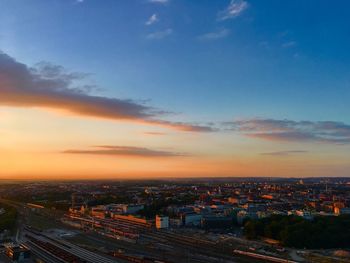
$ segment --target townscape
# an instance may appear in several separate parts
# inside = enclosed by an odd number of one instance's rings
[[[302,179],[260,178],[212,178],[203,179],[136,181],[25,182],[3,184],[0,190],[2,213],[10,213],[14,208],[17,212],[15,216],[17,224],[13,224],[9,221],[1,222],[3,228],[2,237],[4,249],[3,257],[9,259],[5,254],[15,257],[16,251],[29,260],[40,259],[46,262],[133,262],[259,262],[347,262],[349,258],[349,230],[350,214],[350,180],[346,178],[306,178]],[[308,231],[312,231],[322,223],[328,225],[312,236],[320,241],[311,240],[308,244]],[[331,242],[333,237],[330,231],[343,231],[343,240],[339,232],[335,233],[337,241]],[[293,225],[304,232],[291,232]],[[290,229],[286,235],[280,234],[284,229]],[[259,232],[259,223],[266,228]],[[326,241],[321,240],[326,235]]]

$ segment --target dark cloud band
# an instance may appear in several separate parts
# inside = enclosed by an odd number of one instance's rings
[[[261,153],[261,155],[276,156],[288,156],[298,154],[303,154],[308,153],[308,151],[302,150],[286,150],[288,151],[283,151],[269,152]]]
[[[329,143],[340,144],[350,144],[350,125],[341,122],[329,121],[317,121],[319,122],[307,121],[279,120],[271,119],[249,119],[247,120],[241,120],[224,123],[227,125],[233,130],[240,132],[249,137],[275,141],[309,142]]]
[[[163,116],[166,112],[158,110],[152,107],[130,100],[90,95],[88,91],[96,87],[92,85],[77,85],[77,82],[81,82],[84,78],[85,74],[69,73],[65,72],[64,68],[46,63],[41,63],[34,68],[31,68],[24,64],[18,62],[14,59],[6,54],[0,52],[0,105],[20,107],[38,107],[65,110],[71,113],[79,115],[122,121],[129,121],[152,125],[161,126],[181,131],[204,132],[213,131],[212,127],[185,123],[168,121],[159,119],[159,117]]]
[[[62,152],[68,154],[80,154],[99,155],[122,156],[146,157],[170,157],[183,156],[187,156],[186,154],[166,151],[155,150],[147,148],[140,147],[122,146],[102,145],[104,146],[94,146],[93,149],[84,150],[78,149],[71,149]]]

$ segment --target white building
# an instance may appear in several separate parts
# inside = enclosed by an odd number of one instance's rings
[[[169,226],[169,217],[167,216],[158,216],[157,214],[156,219],[156,227],[157,229],[161,229],[168,228]]]

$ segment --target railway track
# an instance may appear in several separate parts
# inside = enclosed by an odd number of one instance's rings
[[[186,250],[187,250],[193,254],[197,254],[197,257],[193,258],[193,261],[198,261],[198,257],[203,263],[205,258],[211,263],[214,258],[218,262],[252,262],[248,257],[239,255],[233,255],[231,250],[225,249],[221,244],[208,240],[206,240],[170,232],[162,231],[152,232],[143,235],[147,238],[153,239],[158,242],[167,244],[176,247],[181,247]],[[253,262],[260,262],[262,261],[257,259],[257,260]]]
[[[40,233],[35,233],[35,231],[27,233],[25,236],[28,240],[30,242],[45,251],[48,251],[57,258],[62,260],[62,262],[73,263],[114,263],[123,262],[125,261],[115,259],[115,260],[100,255],[70,243],[64,240],[53,237]]]

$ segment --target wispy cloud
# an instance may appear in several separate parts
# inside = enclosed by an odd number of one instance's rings
[[[283,49],[284,48],[288,48],[296,46],[297,43],[294,41],[289,41],[282,44]]]
[[[148,135],[157,136],[161,136],[166,135],[166,133],[160,132],[144,132],[144,134]]]
[[[267,41],[261,41],[259,44],[260,46],[266,49],[269,49],[270,47],[270,43]]]
[[[149,18],[146,22],[145,24],[148,25],[148,26],[153,24],[159,21],[157,14],[153,14],[153,15],[149,17]]]
[[[243,0],[231,0],[230,4],[228,6],[225,10],[219,12],[218,15],[218,20],[224,20],[231,19],[237,17],[243,13],[249,6],[248,2],[247,2]]]
[[[149,2],[154,3],[161,4],[165,4],[169,2],[169,0],[149,0]]]
[[[271,152],[267,152],[261,153],[261,155],[276,156],[288,156],[298,154],[303,154],[308,153],[308,151],[302,150],[288,150],[286,151],[281,151]]]
[[[167,112],[152,107],[129,99],[122,99],[91,95],[88,91],[96,87],[94,85],[84,84],[80,85],[76,84],[85,80],[86,74],[66,72],[63,67],[50,64],[51,63],[40,63],[34,68],[28,66],[17,61],[6,54],[0,52],[0,106],[29,107],[47,108],[63,110],[72,114],[121,121],[136,122],[142,124],[161,126],[183,131],[212,131],[212,127],[193,124],[189,124],[180,122],[174,122],[161,119]]]
[[[271,119],[249,119],[247,120],[241,120],[225,123],[228,125],[234,130],[244,134],[249,137],[275,141],[304,142],[332,143],[337,144],[346,144],[350,143],[350,125],[341,122],[329,121],[317,121],[319,122],[307,121],[279,120]]]
[[[160,31],[154,32],[147,35],[147,39],[157,40],[165,38],[169,36],[173,33],[173,30],[170,28]]]
[[[62,153],[69,154],[77,154],[98,155],[121,156],[147,157],[170,157],[183,156],[187,156],[187,154],[174,152],[155,150],[147,148],[141,147],[125,146],[104,145],[100,146],[93,146],[92,149],[83,150],[81,149],[72,149],[63,151]]]
[[[214,32],[210,32],[199,36],[198,39],[201,40],[212,40],[219,39],[227,37],[230,33],[230,30],[228,29],[222,29]]]
[[[198,132],[211,132],[218,131],[218,129],[212,126],[206,125],[194,124],[179,122],[173,122],[161,120],[156,120],[152,119],[154,120],[149,120],[149,124],[151,124],[166,127],[174,129],[179,131]]]

